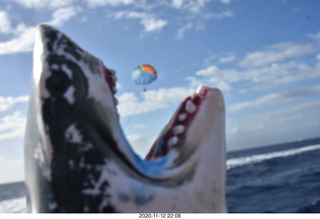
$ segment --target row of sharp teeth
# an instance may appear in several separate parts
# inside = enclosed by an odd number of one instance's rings
[[[203,99],[203,96],[200,94],[196,93],[191,96],[191,100],[187,100],[186,104],[185,105],[185,109],[184,109],[186,113],[180,113],[177,118],[179,122],[182,122],[186,120],[187,116],[187,114],[194,114],[197,108],[196,104],[194,104],[192,100],[193,100],[197,97],[201,97],[199,98]],[[172,129],[173,136],[169,138],[167,142],[167,146],[170,148],[178,144],[179,140],[178,134],[179,136],[185,132],[185,126],[180,124],[175,126]]]

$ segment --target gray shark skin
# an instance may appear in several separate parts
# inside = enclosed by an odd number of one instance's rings
[[[193,95],[185,99],[162,131],[144,160],[137,156],[127,141],[119,124],[115,94],[116,75],[114,71],[105,67],[102,61],[81,48],[67,36],[55,28],[41,24],[37,29],[34,51],[34,65],[25,138],[25,180],[27,195],[27,212],[34,212],[181,212],[226,212],[225,189],[226,172],[225,161],[225,111],[223,97],[219,90],[202,85]]]

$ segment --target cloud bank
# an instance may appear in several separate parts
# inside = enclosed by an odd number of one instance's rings
[[[26,117],[22,115],[23,114],[19,111],[17,111],[12,114],[13,115],[8,115],[1,118],[0,119],[0,141],[3,140],[13,139],[18,138],[22,138],[24,135],[25,128],[26,122]]]

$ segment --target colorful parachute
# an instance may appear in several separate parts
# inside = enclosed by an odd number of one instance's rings
[[[132,78],[136,85],[145,85],[149,84],[154,81],[157,77],[157,73],[155,69],[150,65],[146,64],[143,64],[136,67],[132,75]]]

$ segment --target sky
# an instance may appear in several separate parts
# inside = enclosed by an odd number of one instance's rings
[[[63,31],[83,48],[102,60],[106,66],[117,71],[117,95],[121,124],[126,135],[138,154],[143,157],[184,98],[196,90],[198,85],[204,84],[221,89],[224,96],[226,108],[226,129],[227,151],[236,150],[310,138],[320,136],[320,1],[316,0],[172,0],[14,0],[0,0],[0,183],[19,181],[23,180],[23,143],[32,71],[32,54],[36,25],[42,23],[47,23]],[[143,92],[143,87],[134,84],[130,76],[136,66],[145,63],[152,64],[157,70],[159,78],[147,87],[147,92]]]

